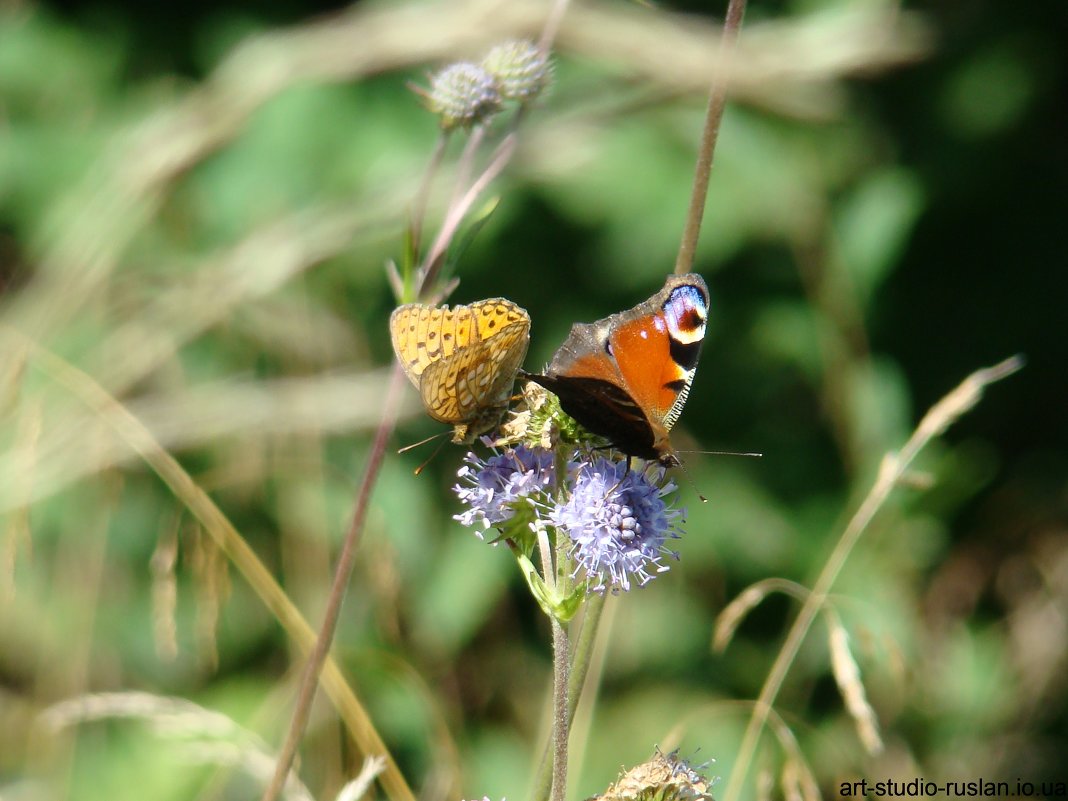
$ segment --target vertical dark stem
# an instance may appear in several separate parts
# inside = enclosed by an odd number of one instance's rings
[[[745,12],[746,0],[730,0],[723,29],[715,81],[711,90],[699,150],[690,204],[675,267],[675,274],[689,273],[692,269],[704,211],[716,143],[726,103],[729,81],[731,58]]]
[[[601,617],[606,600],[606,594],[592,594],[586,601],[583,615],[572,658],[567,697],[568,701],[567,720],[569,728],[573,722],[590,665]],[[543,799],[549,796],[552,778],[552,755],[553,743],[549,742],[546,747],[532,783],[532,798]]]
[[[448,211],[438,234],[426,256],[418,298],[423,299],[427,293],[433,292],[435,282],[442,266],[446,251],[464,217],[482,192],[500,173],[510,160],[516,146],[516,137],[514,132],[507,135],[495,151],[487,167],[475,180],[468,189]]]
[[[344,539],[320,632],[303,672],[291,723],[270,784],[262,797],[262,801],[276,801],[285,784],[306,726],[321,670],[331,645],[356,549],[361,535],[371,494],[384,458],[387,441],[394,427],[403,377],[399,366],[395,366],[385,409],[377,431],[350,525]],[[418,272],[417,298],[422,298],[432,291],[450,242],[472,204],[509,162],[515,150],[516,136],[514,127],[494,152],[488,165],[463,193],[455,192],[439,232]],[[560,766],[559,797],[562,801],[566,774],[568,664],[569,660],[567,636],[561,624],[554,620],[554,706],[557,721],[562,721],[563,735],[555,749],[564,756],[557,760]],[[439,166],[447,139],[444,135],[439,141],[415,201],[411,230],[413,252],[418,255],[423,222],[430,183]],[[557,0],[539,43],[543,49],[548,50],[569,0]],[[461,168],[461,176],[466,178],[482,135],[480,131],[475,142],[468,145]],[[406,785],[396,788],[395,801],[409,801],[412,796]],[[524,114],[521,108],[512,124],[517,127]],[[554,767],[554,799],[557,791],[557,773]]]
[[[411,215],[409,235],[411,239],[411,243],[413,262],[418,263],[422,250],[421,239],[431,185],[440,167],[443,156],[450,137],[448,131],[443,131],[436,141],[432,155],[422,179],[414,200]],[[402,302],[409,302],[412,298],[398,298]]]
[[[302,673],[299,691],[287,736],[277,760],[274,774],[262,797],[262,801],[276,801],[285,785],[301,739],[306,728],[311,707],[318,685],[318,678],[335,634],[337,622],[356,551],[362,532],[370,499],[385,453],[388,439],[394,428],[400,392],[404,382],[399,366],[394,367],[383,416],[378,426],[365,473],[360,486],[352,518],[343,542],[319,634]]]
[[[566,789],[568,750],[568,736],[570,720],[568,700],[570,658],[568,637],[564,624],[552,617],[554,674],[553,717],[553,763],[551,793],[551,801],[564,801]]]

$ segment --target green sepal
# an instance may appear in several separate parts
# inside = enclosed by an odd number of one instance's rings
[[[517,553],[515,555],[521,571],[536,601],[546,615],[563,623],[570,621],[578,611],[586,595],[584,583],[575,587],[564,597],[559,597],[555,589],[551,589],[544,581],[531,561],[525,554]]]
[[[579,582],[556,606],[557,611],[556,618],[562,622],[569,622],[577,613],[587,596],[587,592],[585,582]]]
[[[514,503],[511,507],[515,512],[514,516],[503,523],[497,524],[499,535],[488,541],[494,544],[505,540],[509,541],[510,546],[517,555],[521,553],[528,556],[532,554],[536,543],[536,539],[530,525],[535,519],[534,510],[527,503]]]

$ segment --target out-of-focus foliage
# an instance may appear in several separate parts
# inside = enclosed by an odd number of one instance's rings
[[[239,766],[257,753],[240,732],[256,732],[269,753],[286,727],[300,661],[295,645],[251,584],[144,457],[165,448],[211,497],[309,621],[316,626],[388,382],[390,296],[383,263],[400,255],[407,211],[436,138],[436,124],[407,86],[447,59],[476,56],[495,40],[539,29],[547,7],[517,2],[486,19],[481,3],[362,4],[321,19],[303,8],[194,7],[155,12],[144,4],[0,5],[0,797],[23,798],[254,798],[261,784]],[[708,340],[675,441],[678,448],[764,452],[762,460],[686,454],[687,470],[708,504],[682,481],[689,517],[679,563],[648,587],[608,603],[593,706],[580,709],[573,738],[574,798],[594,794],[658,745],[717,759],[710,772],[728,777],[747,714],[795,607],[774,594],[748,616],[723,654],[710,650],[713,619],[749,583],[773,576],[810,584],[885,451],[900,446],[924,410],[970,371],[1022,350],[1031,363],[924,455],[916,486],[900,489],[849,562],[833,596],[887,749],[866,756],[833,681],[825,625],[817,625],[794,665],[777,707],[828,798],[848,778],[1063,779],[1068,611],[1068,477],[1062,229],[1068,205],[1063,3],[945,5],[922,16],[862,1],[752,5],[739,49],[736,96],[723,124],[698,262],[714,297]],[[553,93],[522,122],[517,156],[496,188],[501,203],[460,264],[457,303],[500,294],[529,309],[533,322],[529,369],[546,362],[571,325],[632,306],[658,288],[672,265],[685,214],[715,30],[708,21],[637,5],[575,3],[562,22]],[[452,521],[457,450],[449,446],[417,477],[425,450],[386,458],[338,632],[335,656],[411,783],[432,798],[523,796],[541,751],[549,681],[548,630],[507,553],[480,542]],[[332,706],[320,699],[302,753],[300,777],[316,798],[331,798],[361,765]],[[41,713],[67,698],[127,689],[162,698],[111,720],[79,722]],[[168,696],[231,717],[233,730],[162,725]],[[395,447],[437,431],[408,392]],[[769,737],[756,767],[777,775],[784,751]]]

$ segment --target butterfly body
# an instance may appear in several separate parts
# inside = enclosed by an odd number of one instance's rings
[[[615,447],[626,454],[670,464],[677,463],[668,435],[682,410],[692,382],[705,331],[709,297],[704,280],[696,274],[669,277],[662,290],[643,303],[593,323],[574,324],[566,341],[556,352],[544,374],[527,376],[558,396],[562,409],[589,431],[607,438]]]
[[[529,346],[530,317],[524,309],[504,298],[493,298],[465,305],[435,307],[422,304],[407,304],[395,309],[390,318],[391,340],[398,360],[408,378],[418,390],[427,413],[436,420],[454,426],[453,443],[468,443],[497,425],[507,408],[515,378]]]

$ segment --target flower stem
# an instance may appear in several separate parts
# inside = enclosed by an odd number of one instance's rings
[[[608,593],[594,593],[588,597],[581,626],[574,650],[569,686],[569,695],[568,718],[569,724],[573,721],[586,677],[591,663],[600,621],[608,595]]]
[[[695,253],[703,217],[714,153],[727,96],[731,59],[746,7],[746,0],[730,0],[723,29],[715,80],[710,93],[698,156],[689,208],[675,266],[675,274],[685,274],[692,270]]]
[[[563,622],[553,616],[552,621],[554,668],[553,727],[553,767],[551,793],[551,801],[564,801],[566,790],[569,733],[574,711],[570,698],[577,693],[572,690],[570,678],[571,668],[571,657],[568,634]],[[571,582],[571,562],[568,552],[568,537],[558,529],[555,538],[555,573],[554,582],[557,598],[564,598],[569,594]],[[561,455],[559,448],[556,455],[559,463]],[[567,461],[563,459],[565,471]]]
[[[388,439],[394,428],[400,392],[405,382],[398,365],[393,371],[387,398],[357,498],[352,518],[341,549],[320,631],[302,674],[300,687],[287,736],[277,760],[274,774],[262,797],[262,801],[274,801],[278,798],[287,779],[302,737],[306,728],[311,707],[319,682],[319,676],[333,640],[341,606],[349,580],[357,546],[361,537],[372,490],[376,483],[385,454]]]
[[[563,623],[554,617],[551,621],[553,638],[553,749],[551,801],[564,801],[566,791],[568,748],[568,737],[571,715],[569,707],[569,687],[570,659],[568,635]]]
[[[419,294],[421,298],[434,291],[434,284],[442,266],[446,251],[463,219],[479,196],[502,171],[509,162],[516,148],[516,135],[510,132],[498,146],[492,156],[489,164],[455,203],[450,205],[441,228],[428,253],[422,271],[421,290]]]
[[[571,668],[569,672],[567,699],[567,725],[570,730],[592,658],[600,621],[607,597],[607,593],[596,593],[589,596],[585,604],[582,622],[571,659]],[[534,779],[532,798],[541,799],[549,797],[553,775],[553,763],[550,759],[550,745],[545,748]]]
[[[444,131],[439,134],[426,170],[423,176],[413,202],[410,223],[411,256],[413,264],[418,263],[422,250],[422,236],[430,190],[434,178],[440,168],[443,156],[450,137],[450,132]],[[405,296],[397,299],[401,302],[410,302],[414,298]]]

